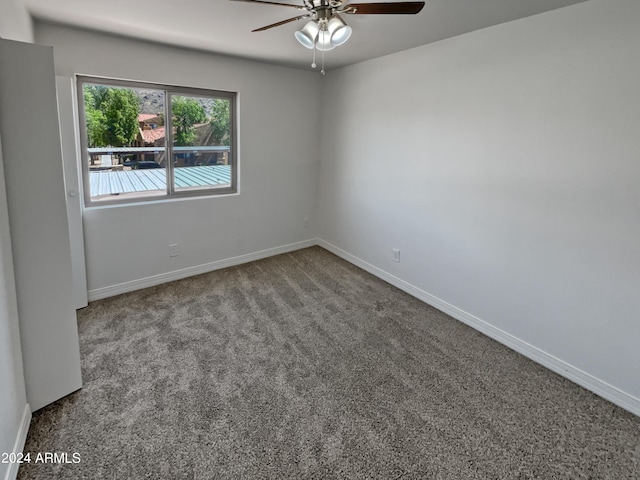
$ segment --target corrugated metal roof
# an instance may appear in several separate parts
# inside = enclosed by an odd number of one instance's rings
[[[123,171],[90,171],[89,176],[91,197],[124,193],[152,191],[166,191],[166,169],[152,169],[133,170]],[[175,189],[225,185],[229,185],[231,181],[231,167],[227,165],[218,165],[214,166],[199,166],[174,168]]]

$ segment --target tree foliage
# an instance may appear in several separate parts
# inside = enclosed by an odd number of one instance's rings
[[[102,109],[106,118],[107,128],[107,140],[109,145],[114,146],[127,146],[135,141],[138,131],[138,116],[139,110],[138,103],[138,99],[133,91],[128,89],[114,88],[110,88],[108,91],[102,104]]]
[[[102,147],[107,146],[106,131],[106,118],[103,112],[96,107],[97,104],[95,95],[91,88],[86,88],[94,86],[85,85],[84,94],[85,112],[88,142],[90,147]]]
[[[216,99],[212,109],[212,117],[210,122],[212,129],[213,139],[216,145],[222,145],[229,146],[230,138],[230,112],[229,108],[230,104],[230,100]]]
[[[104,101],[108,91],[111,88],[103,85],[86,84],[84,85],[85,101],[86,104],[87,93],[93,101],[92,106],[94,108],[99,109]]]
[[[138,131],[138,99],[133,90],[95,85],[84,85],[84,98],[88,140],[90,147],[121,146],[128,146],[135,141]]]
[[[196,139],[196,134],[193,124],[205,122],[207,118],[204,108],[198,101],[192,98],[177,96],[172,97],[172,119],[175,130],[175,139],[174,144],[177,146],[191,146]]]

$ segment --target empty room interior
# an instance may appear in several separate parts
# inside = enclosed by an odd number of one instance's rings
[[[640,3],[636,0],[440,0],[348,3],[340,0],[237,0],[168,2],[0,0],[0,479],[417,478],[437,479],[640,478]]]

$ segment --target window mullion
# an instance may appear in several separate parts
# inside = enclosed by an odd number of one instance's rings
[[[172,196],[175,192],[173,150],[173,138],[172,115],[172,111],[171,107],[172,101],[172,93],[168,91],[165,91],[165,149],[167,157],[166,165],[167,195]]]

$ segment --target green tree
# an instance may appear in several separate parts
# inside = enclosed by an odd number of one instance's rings
[[[192,145],[196,138],[196,133],[193,127],[194,124],[206,121],[206,115],[203,106],[196,100],[192,98],[177,96],[172,97],[172,119],[175,130],[175,140],[174,142],[176,146],[188,146]]]
[[[89,85],[85,85],[83,95],[84,93],[85,112],[87,132],[89,147],[102,147],[107,146],[106,133],[106,118],[102,111],[96,108],[96,98],[92,90]]]
[[[106,137],[109,146],[130,146],[136,139],[138,132],[138,116],[139,112],[138,99],[134,92],[130,89],[114,88],[109,88],[104,100],[101,105],[101,109],[106,119]]]
[[[100,109],[102,104],[104,101],[108,91],[110,90],[110,87],[104,86],[103,85],[86,84],[84,85],[85,101],[86,105],[87,94],[89,95],[92,101],[92,107],[96,109]]]
[[[128,146],[135,141],[138,131],[138,124],[139,100],[133,91],[128,89],[109,87],[98,85],[84,85],[84,94],[85,112],[89,147],[122,146]]]
[[[212,129],[212,133],[213,139],[216,145],[222,145],[229,146],[230,138],[230,100],[215,99],[212,111],[212,117],[210,122]]]
[[[107,129],[106,124],[106,118],[102,111],[94,109],[86,112],[87,131],[89,147],[104,147],[108,145],[106,134]]]

